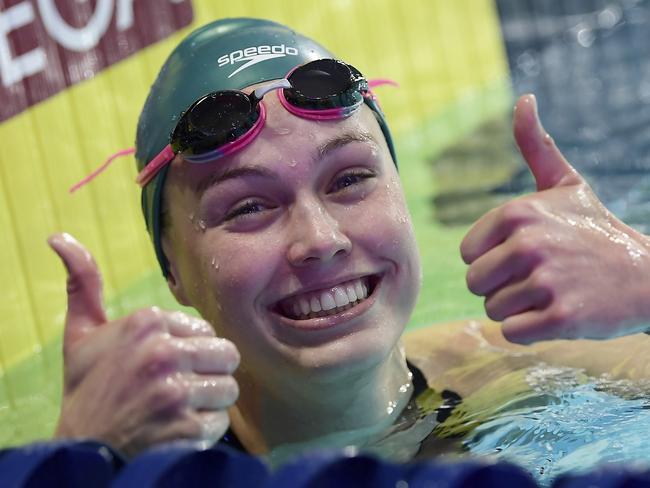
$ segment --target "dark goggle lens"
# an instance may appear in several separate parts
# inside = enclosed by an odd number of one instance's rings
[[[260,117],[260,105],[243,92],[231,90],[225,90],[209,94],[196,101],[182,116],[171,137],[171,147],[175,153],[182,153],[188,156],[205,154],[240,138],[252,128]],[[310,62],[294,70],[288,78],[292,88],[283,90],[286,100],[296,107],[314,110],[347,107],[353,107],[363,100],[362,92],[368,89],[367,83],[359,71],[343,62],[331,59],[323,59]]]
[[[225,93],[211,95],[199,101],[189,113],[188,124],[195,130],[201,131],[205,136],[210,136],[228,131],[245,123],[250,115],[251,109],[250,99],[243,94],[234,92],[232,93]]]
[[[349,69],[345,64],[333,61],[325,60],[318,60],[303,66],[295,70],[289,78],[294,90],[306,97],[315,99],[328,97],[340,93],[349,89],[351,84],[351,73]]]
[[[328,59],[323,59],[310,62],[296,69],[288,78],[293,88],[284,90],[284,95],[288,102],[297,107],[311,109],[324,109],[351,106],[362,100],[361,91],[368,88],[362,75],[354,68],[340,61]]]
[[[255,123],[259,117],[259,105],[252,106],[250,98],[246,94],[235,91],[223,91],[207,95],[193,104],[183,116],[172,137],[172,149],[189,155],[200,154],[211,151],[215,148],[237,139],[246,133]]]

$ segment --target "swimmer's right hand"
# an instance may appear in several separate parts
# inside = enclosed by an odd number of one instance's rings
[[[68,273],[67,286],[68,307],[63,340],[64,378],[61,412],[55,435],[59,438],[91,438],[103,441],[131,456],[159,443],[184,439],[211,443],[217,441],[229,427],[228,409],[238,398],[238,386],[232,375],[239,363],[239,353],[231,342],[216,337],[213,329],[207,322],[180,312],[166,312],[154,307],[137,311],[126,317],[109,322],[103,307],[101,275],[90,253],[68,234],[58,234],[48,238],[48,243],[63,261]]]

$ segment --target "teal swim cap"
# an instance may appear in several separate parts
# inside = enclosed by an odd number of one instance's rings
[[[294,67],[318,59],[336,57],[321,45],[283,25],[267,20],[247,18],[232,18],[215,21],[192,32],[175,48],[161,69],[151,89],[140,116],[137,128],[135,157],[139,171],[166,146],[180,116],[191,104],[204,95],[217,90],[238,90],[257,83],[283,78]],[[170,165],[166,165],[142,190],[142,208],[147,228],[152,240],[158,261],[164,276],[168,274],[167,261],[162,250],[161,241],[162,222],[161,217],[163,186]],[[384,135],[395,164],[396,159],[392,140],[381,109],[374,100],[365,96],[365,102],[373,111]]]

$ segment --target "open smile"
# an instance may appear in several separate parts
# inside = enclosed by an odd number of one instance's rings
[[[347,320],[365,311],[371,304],[371,299],[381,279],[381,275],[367,275],[358,278],[342,282],[336,285],[291,296],[277,302],[273,310],[295,326],[307,328],[320,328],[329,326],[342,320]]]

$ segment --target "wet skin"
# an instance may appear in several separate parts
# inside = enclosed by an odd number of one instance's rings
[[[260,454],[282,443],[327,445],[327,435],[346,430],[345,444],[359,445],[391,425],[411,395],[404,354],[398,343],[418,292],[420,272],[416,246],[398,177],[372,113],[366,107],[344,121],[321,123],[296,118],[282,109],[273,95],[267,98],[268,124],[257,139],[242,152],[211,165],[190,165],[177,158],[173,163],[165,190],[169,224],[162,244],[172,269],[168,284],[180,303],[194,306],[210,323],[153,307],[108,321],[101,299],[101,276],[90,254],[68,235],[53,236],[49,242],[68,270],[68,306],[64,336],[64,388],[57,437],[94,437],[132,454],[162,442],[179,439],[199,439],[209,443],[221,438],[230,421],[249,451]],[[486,385],[486,380],[540,361],[583,368],[590,374],[609,373],[635,379],[648,377],[648,336],[630,336],[612,341],[551,341],[523,347],[511,344],[558,338],[604,338],[639,332],[650,323],[648,270],[650,266],[650,240],[611,216],[538,123],[533,97],[520,98],[514,120],[515,139],[538,184],[538,192],[514,200],[488,213],[474,225],[461,244],[461,255],[469,265],[467,279],[470,290],[485,297],[488,316],[503,321],[503,328],[456,324],[410,334],[405,341],[411,360],[422,368],[432,388],[457,390],[465,399]],[[329,314],[301,315],[301,296],[314,299],[357,281],[371,292],[367,299]]]
[[[250,390],[259,392],[254,396],[281,396],[298,405],[334,412],[337,396],[359,395],[336,385],[360,383],[369,390],[377,386],[375,380],[398,388],[405,380],[404,358],[395,349],[414,305],[420,287],[420,266],[413,230],[397,172],[379,127],[367,106],[345,120],[329,122],[305,120],[288,113],[273,94],[266,95],[267,125],[253,143],[237,154],[208,165],[190,165],[178,157],[172,164],[165,190],[170,222],[162,244],[170,263],[170,288],[180,303],[193,306],[215,327],[217,334],[236,343],[243,360],[236,374],[244,400]],[[290,310],[300,295],[315,296],[360,278],[369,288],[369,297],[342,312],[322,317],[296,317]],[[342,426],[346,417],[359,417],[349,398],[342,402],[350,407],[336,413]]]

